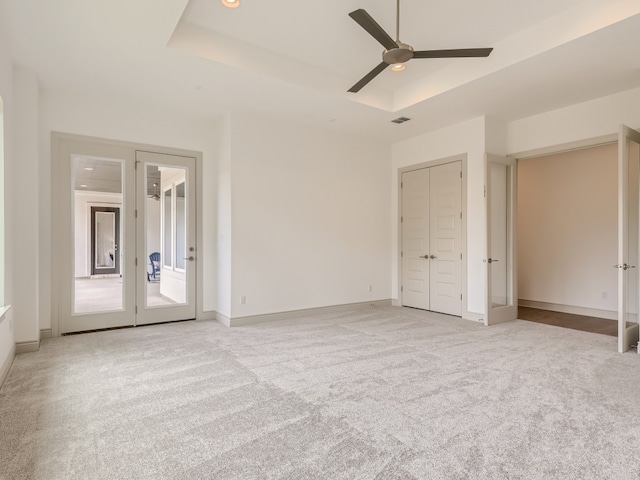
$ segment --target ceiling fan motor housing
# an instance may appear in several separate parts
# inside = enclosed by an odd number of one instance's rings
[[[389,49],[383,52],[382,57],[384,62],[391,65],[405,62],[413,58],[414,54],[414,50],[410,45],[399,42],[395,42],[398,44],[398,48]]]

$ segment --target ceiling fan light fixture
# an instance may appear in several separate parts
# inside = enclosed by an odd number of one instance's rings
[[[227,7],[230,8],[235,8],[239,6],[240,2],[239,0],[221,0],[222,4]]]
[[[405,65],[402,63],[398,63],[393,65],[392,66],[392,70],[395,72],[400,72],[404,70],[405,69]]]

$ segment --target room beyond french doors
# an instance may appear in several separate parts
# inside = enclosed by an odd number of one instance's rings
[[[61,134],[54,136],[55,172],[53,186],[54,256],[54,300],[58,302],[57,334],[182,320],[195,318],[196,278],[196,231],[195,158],[140,150],[131,145]]]

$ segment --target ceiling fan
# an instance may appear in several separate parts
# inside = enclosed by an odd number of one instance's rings
[[[396,40],[392,39],[372,17],[363,9],[355,10],[348,15],[385,47],[382,56],[383,61],[347,91],[356,93],[390,65],[394,65],[394,70],[399,71],[405,68],[403,64],[413,58],[419,59],[424,58],[482,57],[488,57],[493,48],[454,49],[444,50],[431,50],[415,51],[410,45],[400,42],[399,34],[400,0],[397,0],[396,35]]]

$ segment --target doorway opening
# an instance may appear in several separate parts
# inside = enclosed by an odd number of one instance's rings
[[[517,222],[519,309],[518,318],[598,333],[616,334],[617,310],[617,270],[611,267],[617,262],[618,238],[618,189],[617,166],[618,156],[617,143],[609,143],[589,147],[518,160]]]
[[[52,321],[53,335],[184,320],[196,318],[196,215],[195,156],[140,150],[133,145],[63,134],[54,134],[55,176],[52,180],[54,233],[54,266],[61,280],[52,284],[57,305],[57,315]]]

